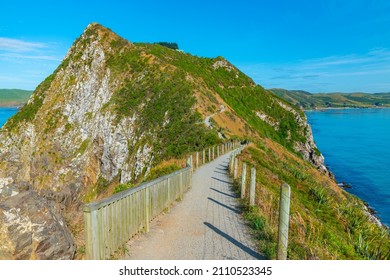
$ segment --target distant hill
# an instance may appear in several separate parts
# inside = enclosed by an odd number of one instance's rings
[[[25,104],[29,99],[33,91],[24,90],[16,89],[0,89],[0,107],[8,107],[21,106]]]
[[[270,89],[273,93],[291,103],[304,109],[315,109],[335,107],[336,108],[346,107],[361,108],[386,107],[390,107],[390,93],[376,93],[372,94],[364,93],[323,93],[313,94],[309,92],[298,90],[274,89]]]

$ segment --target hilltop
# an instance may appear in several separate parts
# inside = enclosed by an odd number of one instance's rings
[[[33,91],[16,89],[0,89],[0,107],[18,107],[22,106],[27,103]]]
[[[347,107],[350,108],[367,108],[386,107],[390,107],[390,93],[375,93],[371,94],[365,93],[316,93],[314,94],[309,92],[298,90],[277,89],[269,89],[278,96],[299,107],[305,109],[341,108]]]
[[[357,252],[353,245],[343,252],[335,246],[328,250],[324,245],[332,235],[350,238],[376,238],[382,228],[367,219],[347,229],[352,215],[365,216],[364,204],[358,201],[354,207],[337,210],[337,205],[353,199],[335,183],[326,167],[321,152],[317,149],[304,113],[297,107],[258,85],[223,57],[209,58],[198,57],[156,44],[129,42],[107,28],[95,23],[89,25],[74,43],[57,69],[38,86],[25,106],[5,124],[0,132],[0,238],[3,246],[0,250],[0,257],[9,258],[70,259],[83,257],[82,207],[84,203],[110,195],[115,191],[133,186],[156,175],[177,168],[177,162],[188,153],[215,144],[234,139],[243,139],[253,142],[255,146],[245,152],[247,160],[263,168],[257,179],[259,192],[266,192],[272,203],[276,204],[277,194],[270,193],[283,181],[288,181],[299,198],[292,216],[298,233],[299,238],[312,238],[321,232],[308,249],[301,243],[296,245],[303,253],[295,258],[331,258],[335,255],[341,258],[365,258],[364,253]],[[330,207],[316,209],[318,197],[334,202]],[[253,215],[266,219],[261,211],[261,206]],[[324,227],[340,223],[324,233]],[[211,124],[205,126],[205,118]],[[275,232],[266,232],[270,237]],[[386,238],[383,246],[389,245]],[[369,225],[373,231],[365,230]]]

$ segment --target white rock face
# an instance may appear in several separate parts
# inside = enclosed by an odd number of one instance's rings
[[[56,211],[74,203],[79,205],[83,191],[94,185],[100,176],[109,182],[115,179],[124,184],[149,171],[153,158],[153,147],[145,140],[143,145],[136,148],[133,146],[148,133],[136,131],[139,118],[136,112],[131,115],[118,117],[110,105],[110,101],[121,80],[113,79],[107,60],[110,53],[109,42],[105,36],[116,36],[101,31],[91,32],[87,30],[69,51],[62,65],[53,75],[44,90],[35,92],[29,101],[31,107],[40,99],[42,103],[32,119],[20,122],[10,131],[0,133],[0,194],[0,241],[8,244],[4,252],[10,258],[21,256],[28,258],[34,255],[34,244],[49,244],[56,247],[55,242],[44,237],[48,228],[64,240],[62,245],[67,246],[65,251],[60,245],[58,252],[53,249],[48,249],[40,257],[70,258],[74,249],[64,222],[56,217]],[[17,232],[25,237],[18,236],[3,238],[11,223],[17,224]],[[21,200],[28,201],[31,209],[38,208],[41,214],[29,212],[28,208],[21,210],[15,206]],[[23,239],[27,246],[15,254],[15,244]],[[31,191],[34,195],[36,202],[25,194]],[[1,209],[2,203],[8,203],[10,207]],[[45,207],[46,203],[53,204],[53,208]],[[25,188],[12,187],[13,185],[28,186]],[[49,226],[42,218],[50,220]],[[44,211],[51,209],[49,215]],[[166,124],[170,123],[167,117]],[[24,235],[32,235],[32,238]],[[50,252],[56,252],[53,256]]]
[[[303,127],[305,132],[304,138],[305,136],[306,141],[305,143],[299,142],[294,143],[294,150],[302,154],[305,160],[309,161],[313,164],[320,170],[328,175],[328,176],[333,177],[333,175],[324,164],[324,157],[319,151],[315,143],[310,125],[307,122],[307,118],[303,117],[295,110],[289,106],[285,104],[278,100],[278,104],[284,109],[294,114],[296,120],[299,126]]]
[[[230,71],[234,70],[234,66],[233,68],[227,61],[223,60],[220,60],[216,61],[213,65],[214,70],[216,70],[220,68],[224,68],[225,69],[229,72],[232,72]]]
[[[279,122],[276,121],[272,118],[266,114],[262,112],[258,111],[254,113],[258,116],[261,120],[265,122],[271,126],[277,131],[279,130]]]
[[[13,183],[13,179],[10,177],[6,178],[0,178],[0,189],[12,183]]]

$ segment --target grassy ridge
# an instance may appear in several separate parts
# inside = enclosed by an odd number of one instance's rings
[[[334,107],[337,108],[347,107],[358,108],[369,108],[381,106],[382,107],[390,107],[390,93],[377,93],[373,94],[361,93],[322,93],[314,94],[304,91],[296,90],[274,89],[270,90],[278,96],[295,105],[304,109],[313,109]]]
[[[299,127],[296,121],[296,116],[290,112],[281,107],[278,102],[288,104],[282,99],[280,99],[260,86],[254,84],[252,80],[228,62],[223,57],[211,58],[202,58],[183,53],[154,44],[136,44],[146,52],[151,54],[164,64],[169,64],[182,71],[175,70],[175,83],[188,84],[187,90],[192,93],[197,90],[208,96],[210,91],[220,96],[241,117],[259,133],[267,136],[281,144],[287,146],[292,149],[295,142],[305,142],[303,128]],[[276,128],[261,120],[256,114],[257,111],[265,114],[278,123]],[[200,82],[194,83],[187,82],[187,75],[191,75],[195,81],[200,81],[205,84],[203,88]],[[169,77],[167,72],[164,78]],[[223,66],[216,67],[218,64]]]
[[[296,157],[285,149],[265,139],[245,149],[238,158],[257,169],[256,188],[256,207],[247,208],[246,216],[255,232],[259,246],[269,259],[276,258],[276,252],[278,228],[278,209],[280,185],[285,181],[291,186],[292,198],[291,202],[288,259],[390,259],[390,237],[387,229],[379,227],[376,223],[372,223],[362,201],[342,190],[330,179],[322,175],[308,163]]]
[[[33,91],[24,90],[16,89],[0,89],[0,107],[7,107],[20,106],[26,103],[30,97]]]

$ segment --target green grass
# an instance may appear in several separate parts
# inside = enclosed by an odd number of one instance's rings
[[[290,214],[290,222],[288,259],[390,259],[390,234],[388,229],[379,227],[376,223],[371,222],[364,210],[364,202],[338,188],[337,185],[328,178],[320,174],[312,175],[318,172],[309,164],[290,155],[282,148],[276,154],[274,148],[264,145],[260,147],[253,147],[245,149],[241,158],[257,169],[257,190],[256,207],[245,207],[245,216],[255,233],[258,245],[266,256],[271,259],[276,258],[278,209],[280,186],[284,181],[290,185],[292,194]],[[280,153],[284,154],[281,158]]]
[[[148,175],[145,179],[144,181],[148,181],[167,175],[176,171],[180,169],[180,167],[176,164],[171,164],[169,165],[163,166],[159,167],[159,166],[156,167],[151,169]]]

